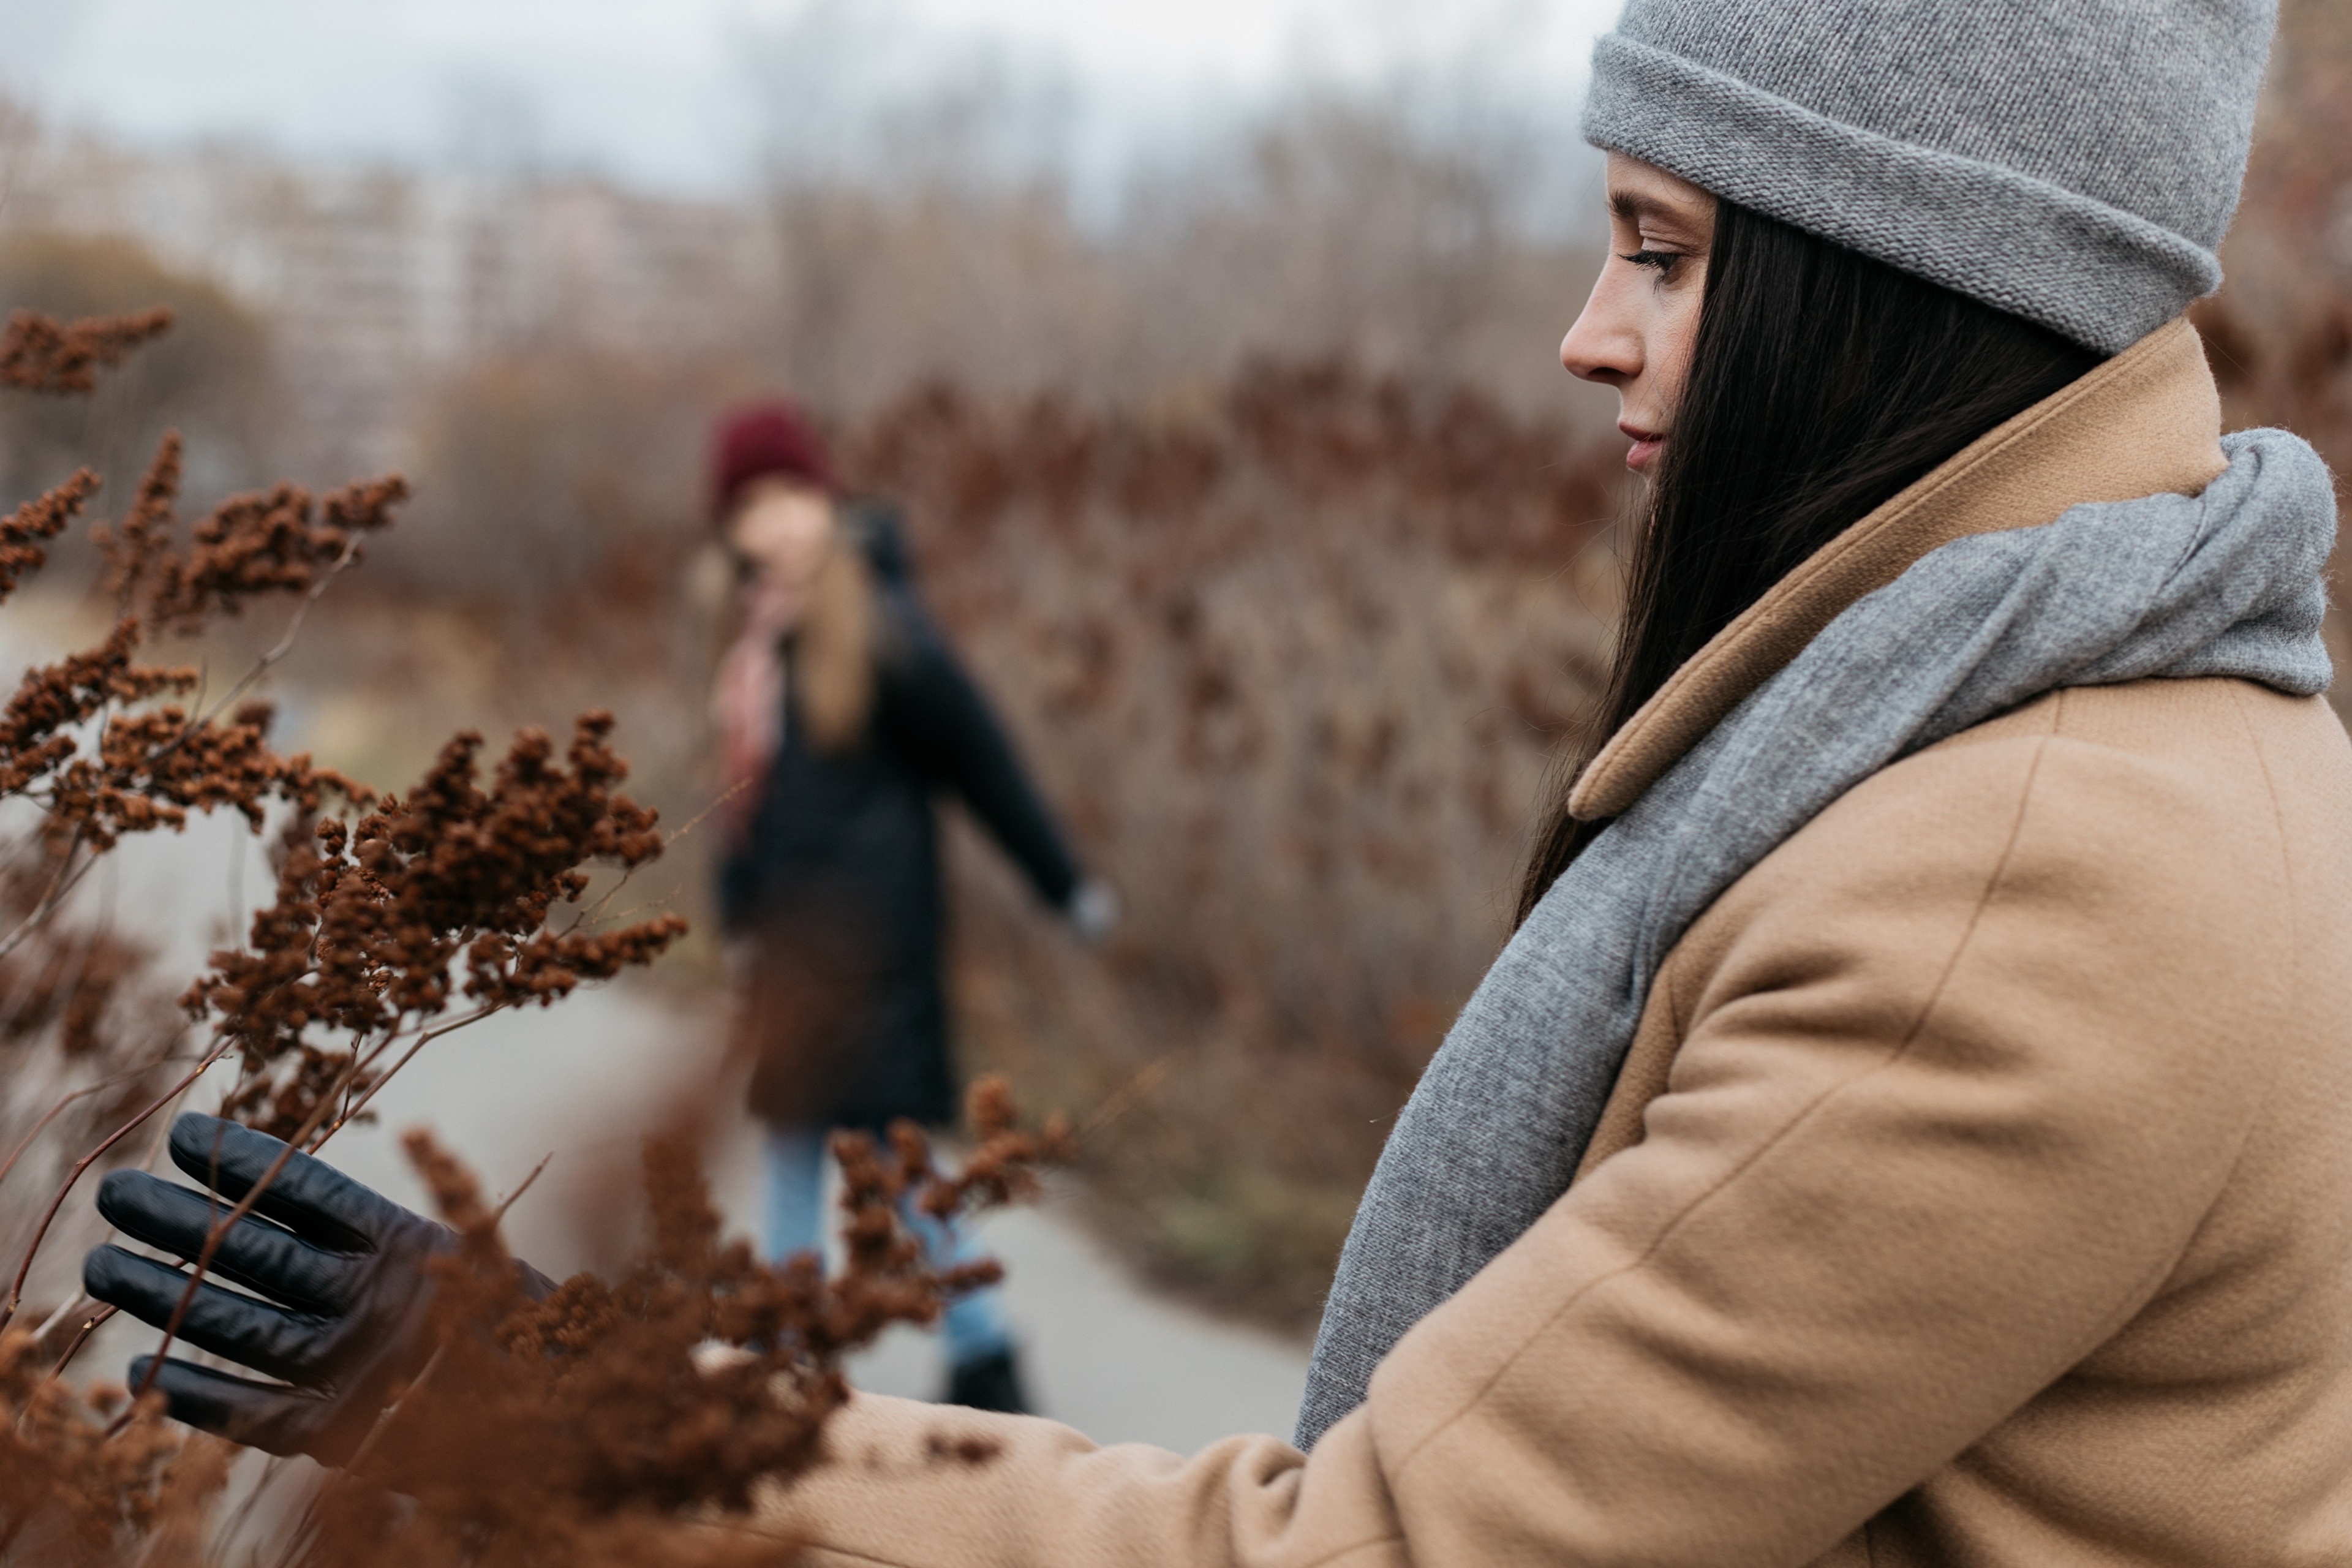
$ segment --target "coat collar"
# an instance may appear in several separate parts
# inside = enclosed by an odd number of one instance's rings
[[[1570,814],[1586,821],[1618,816],[1742,700],[1790,662],[1845,608],[1895,578],[1927,552],[1963,536],[2048,524],[2077,503],[2131,500],[2165,491],[2196,495],[2228,466],[2219,446],[2221,414],[2217,392],[2195,330],[2181,317],[1985,436],[1873,511],[1798,566],[1687,661],[1609,742],[1580,775],[1570,796]]]

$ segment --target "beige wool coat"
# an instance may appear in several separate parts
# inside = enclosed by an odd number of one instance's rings
[[[1234,1436],[1188,1458],[1137,1446],[1099,1448],[1063,1426],[859,1395],[830,1432],[833,1462],[772,1503],[767,1521],[809,1541],[814,1563],[919,1568],[1394,1568],[1496,1564],[1928,1568],[2284,1567],[2352,1563],[2352,747],[2327,705],[2226,679],[2062,689],[1895,763],[1848,793],[1727,889],[1669,954],[1580,1177],[1541,1220],[1393,1348],[1360,1407],[1305,1457],[1274,1436]],[[1954,537],[2048,522],[2072,503],[2199,490],[2221,470],[2218,403],[2194,331],[2178,321],[1972,446],[1809,560],[1692,661],[1594,762],[1573,797],[1582,814],[1617,813],[1847,605]],[[982,1464],[932,1458],[931,1438],[980,1436],[997,1450]]]

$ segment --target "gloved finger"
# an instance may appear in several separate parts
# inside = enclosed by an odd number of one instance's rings
[[[227,1226],[209,1268],[229,1281],[291,1305],[319,1312],[340,1312],[351,1305],[357,1284],[359,1267],[350,1256],[319,1247],[252,1213]],[[111,1172],[100,1184],[97,1202],[101,1215],[125,1234],[192,1262],[200,1257],[212,1230],[232,1211],[229,1200],[191,1190],[140,1171]]]
[[[255,1204],[255,1210],[317,1245],[348,1252],[365,1251],[404,1218],[430,1224],[320,1161],[297,1152],[289,1155]],[[168,1142],[173,1162],[187,1174],[233,1200],[242,1200],[277,1163],[288,1146],[280,1140],[234,1122],[195,1112],[185,1112],[175,1119]]]
[[[331,1348],[322,1321],[226,1290],[207,1281],[198,1284],[178,1325],[178,1336],[191,1344],[270,1376],[301,1384],[320,1381]],[[110,1245],[93,1248],[84,1260],[83,1281],[89,1295],[114,1305],[154,1327],[167,1328],[188,1290],[189,1272]]]
[[[356,1442],[348,1440],[328,1398],[306,1391],[240,1378],[168,1357],[157,1368],[152,1387],[164,1394],[173,1419],[278,1456],[308,1453],[331,1464],[348,1458]],[[140,1387],[157,1358],[142,1355],[133,1360],[129,1368],[131,1387]]]

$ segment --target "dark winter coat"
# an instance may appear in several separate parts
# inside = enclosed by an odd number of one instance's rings
[[[895,516],[866,503],[847,519],[874,567],[877,589],[877,690],[866,734],[846,751],[814,748],[788,690],[782,737],[744,832],[720,871],[721,914],[730,935],[749,939],[752,955],[743,999],[748,1039],[755,1055],[750,1109],[775,1125],[881,1128],[900,1116],[932,1124],[952,1121],[956,1106],[941,978],[943,910],[935,795],[955,794],[1053,907],[1066,907],[1081,878],[1078,867],[989,707],[913,593]]]

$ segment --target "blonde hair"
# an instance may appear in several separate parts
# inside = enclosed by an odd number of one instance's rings
[[[871,566],[836,512],[825,557],[809,588],[809,597],[793,642],[789,674],[797,710],[814,745],[822,752],[840,752],[855,744],[864,734],[875,700],[877,616],[876,588]]]

